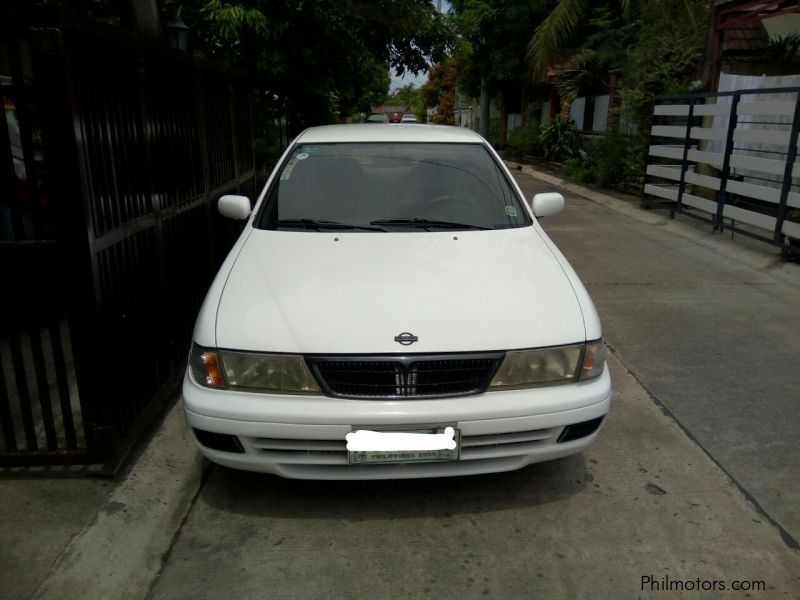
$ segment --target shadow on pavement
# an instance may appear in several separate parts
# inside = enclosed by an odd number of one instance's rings
[[[218,511],[272,518],[301,519],[337,518],[359,521],[391,518],[448,517],[455,515],[499,511],[557,502],[581,492],[593,477],[587,472],[584,455],[578,454],[558,460],[532,465],[518,471],[488,475],[409,480],[347,481],[308,481],[284,479],[276,476],[235,470],[214,465],[201,493],[201,500]]]

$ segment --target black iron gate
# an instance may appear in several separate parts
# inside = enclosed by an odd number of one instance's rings
[[[182,372],[195,315],[212,275],[240,231],[237,225],[218,216],[213,203],[223,193],[240,193],[254,197],[256,189],[249,119],[250,92],[242,74],[203,65],[172,49],[110,27],[74,21],[64,12],[52,10],[0,12],[0,94],[4,107],[4,122],[0,124],[0,267],[5,276],[0,301],[0,466],[47,464],[117,464],[170,395]]]

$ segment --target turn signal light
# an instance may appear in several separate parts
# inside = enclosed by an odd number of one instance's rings
[[[579,380],[584,380],[593,378],[602,374],[605,365],[606,353],[605,345],[603,339],[587,342],[580,373]]]
[[[224,387],[224,381],[219,366],[216,352],[202,352],[200,359],[203,367],[206,385],[213,387]]]
[[[195,381],[203,386],[215,388],[222,388],[226,387],[219,360],[218,353],[214,350],[193,345],[189,359],[189,364],[192,376]]]

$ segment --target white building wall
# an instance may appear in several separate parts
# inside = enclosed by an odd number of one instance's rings
[[[609,95],[604,95],[602,96],[596,96],[593,112],[592,131],[597,132],[604,132],[607,130],[609,101]]]
[[[570,110],[570,119],[575,121],[578,130],[583,130],[584,118],[586,99],[585,97],[579,97],[572,102]]]

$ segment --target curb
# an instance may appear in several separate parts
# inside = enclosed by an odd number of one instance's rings
[[[200,486],[203,470],[203,457],[194,445],[185,422],[182,403],[178,401],[170,410],[156,434],[125,478],[109,493],[95,518],[72,539],[31,598],[39,600],[94,598],[116,598],[137,599],[144,598],[162,566],[163,558],[171,547],[174,537]]]
[[[666,231],[759,271],[766,271],[791,285],[800,287],[800,268],[795,264],[784,261],[777,253],[771,254],[742,247],[711,232],[703,232],[654,211],[644,210],[616,197],[575,184],[553,175],[536,170],[534,167],[510,161],[504,161],[510,170],[517,171],[613,210],[639,222],[652,226],[657,226]],[[765,245],[765,250],[772,247]]]

